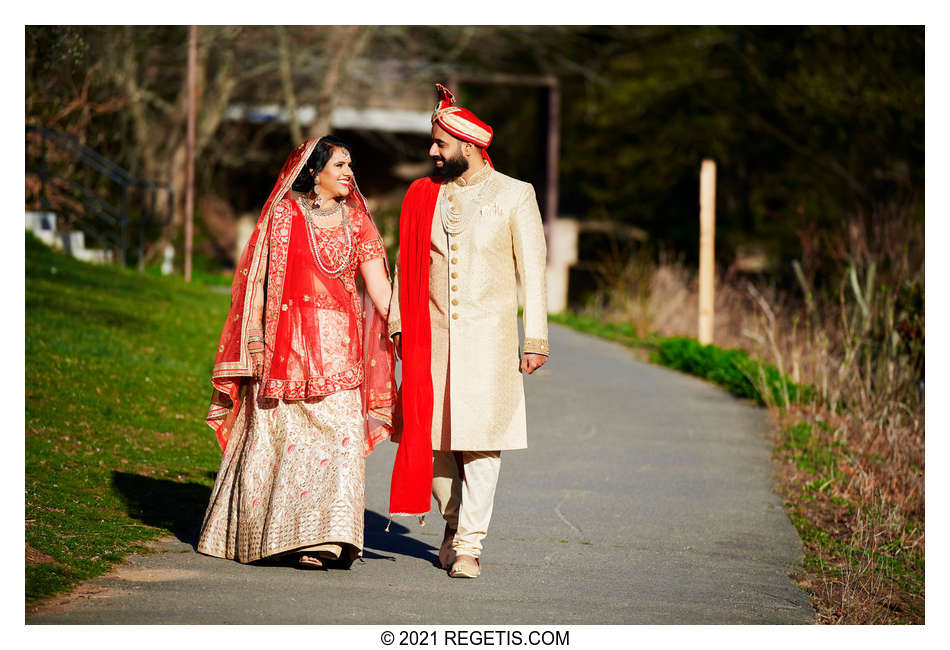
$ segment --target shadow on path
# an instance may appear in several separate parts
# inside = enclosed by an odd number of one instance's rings
[[[124,472],[114,471],[112,475],[112,485],[123,498],[129,516],[151,526],[167,529],[181,541],[196,547],[201,524],[211,495],[211,489],[207,486],[195,483],[183,483]]]
[[[122,497],[129,515],[145,524],[166,529],[176,536],[179,540],[196,548],[201,525],[211,494],[211,488],[195,483],[183,483],[124,472],[114,471],[112,477],[112,485]],[[389,518],[367,509],[364,515],[364,559],[382,559],[395,561],[397,555],[427,560],[434,564],[438,562],[438,548],[407,536],[410,529],[394,520],[390,525],[390,532],[384,532]]]
[[[370,510],[365,510],[364,547],[363,558],[368,559],[384,559],[395,561],[395,555],[402,555],[427,560],[434,564],[438,563],[438,548],[407,536],[409,529],[393,520],[390,526],[390,532],[384,532],[389,518]]]

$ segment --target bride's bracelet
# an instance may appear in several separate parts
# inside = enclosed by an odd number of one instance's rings
[[[247,349],[250,354],[259,354],[264,352],[265,344],[263,335],[265,331],[261,328],[251,328],[248,330]]]
[[[247,345],[248,352],[251,354],[263,353],[265,346],[263,337],[257,336],[252,336],[248,338]]]

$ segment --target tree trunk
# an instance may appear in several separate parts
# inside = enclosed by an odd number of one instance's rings
[[[209,38],[202,39],[201,35],[207,28],[199,32],[198,60],[196,75],[196,90],[198,117],[195,152],[195,157],[199,159],[221,125],[227,108],[238,82],[236,68],[236,52],[233,44],[241,28],[225,28],[226,46],[218,49],[222,56],[214,76],[208,84],[207,74],[209,53],[214,45]],[[186,183],[186,163],[187,155],[184,129],[185,125],[187,88],[183,79],[176,110],[167,142],[167,153],[163,158],[169,162],[168,179],[175,197],[175,216],[165,228],[160,238],[150,246],[147,255],[148,260],[155,259],[182,228],[184,223],[184,198]],[[210,96],[210,101],[203,101]]]
[[[326,68],[319,84],[319,92],[316,104],[316,117],[309,131],[309,137],[318,138],[330,132],[332,112],[336,106],[338,93],[345,77],[346,68],[350,62],[359,57],[368,43],[372,28],[368,26],[331,26],[326,48]]]
[[[280,75],[281,79],[285,106],[288,116],[290,135],[292,141],[291,145],[295,146],[304,140],[297,114],[297,104],[293,81],[293,68],[290,48],[284,26],[275,26],[277,37]]]

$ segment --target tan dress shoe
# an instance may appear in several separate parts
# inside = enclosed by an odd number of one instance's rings
[[[450,577],[459,578],[477,578],[481,572],[479,559],[471,556],[459,554],[449,573]]]
[[[454,541],[454,537],[456,533],[456,529],[451,528],[446,524],[442,543],[439,552],[439,560],[442,569],[448,569],[454,564],[456,557],[455,551],[452,546]]]

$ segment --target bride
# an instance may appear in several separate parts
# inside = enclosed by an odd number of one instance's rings
[[[362,553],[363,536],[365,456],[391,432],[391,412],[394,402],[393,353],[385,325],[391,293],[385,249],[354,178],[348,145],[332,135],[300,144],[287,158],[236,270],[232,286],[232,304],[220,339],[212,377],[214,390],[207,418],[224,452],[196,548],[199,552],[246,563],[272,557],[314,569],[336,559],[346,567]]]

